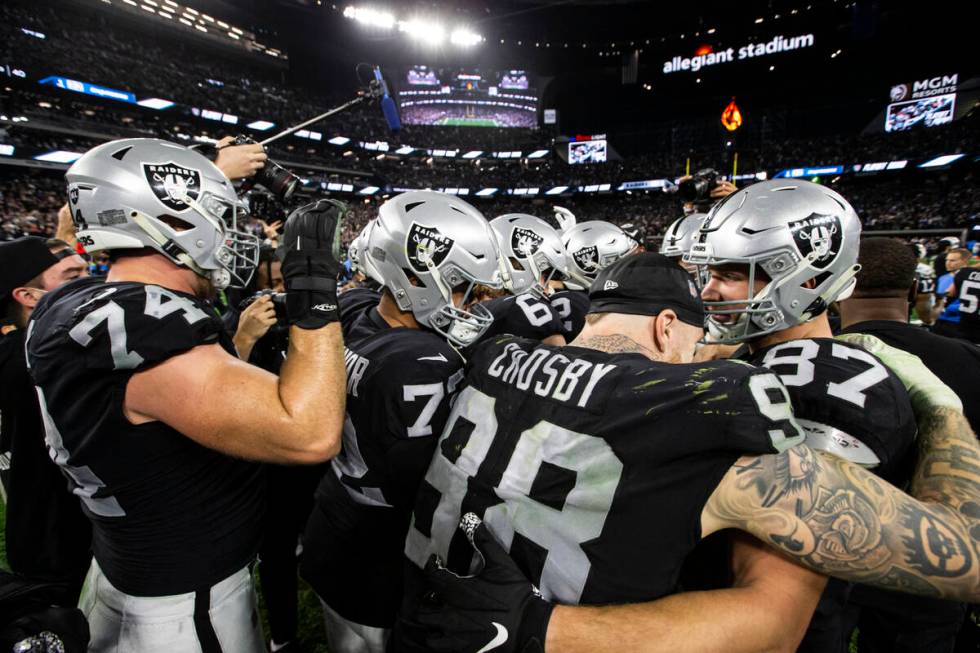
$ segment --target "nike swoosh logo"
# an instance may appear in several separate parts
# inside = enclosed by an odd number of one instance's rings
[[[508,641],[508,630],[500,624],[496,622],[492,622],[492,624],[496,629],[496,635],[482,648],[476,653],[485,653],[499,647]]]
[[[433,356],[428,356],[420,357],[416,360],[421,361],[425,361],[429,360],[434,361],[449,362],[444,355],[440,353],[440,354]]]

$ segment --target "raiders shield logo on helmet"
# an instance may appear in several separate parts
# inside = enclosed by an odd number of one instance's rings
[[[154,194],[160,202],[173,211],[182,212],[190,208],[183,198],[188,197],[195,201],[199,198],[201,183],[201,174],[199,170],[187,168],[172,162],[166,163],[143,163],[144,175]]]
[[[520,257],[527,258],[533,255],[538,249],[543,241],[543,237],[528,229],[520,226],[515,226],[512,231],[511,236],[511,249]]]
[[[839,217],[835,215],[813,214],[802,220],[792,222],[788,225],[793,235],[796,246],[803,257],[808,259],[812,267],[823,269],[829,266],[836,258],[840,250],[842,235],[841,225]]]
[[[438,229],[413,222],[408,232],[406,245],[407,257],[414,271],[421,273],[428,272],[430,264],[437,268],[448,255],[455,241],[441,233]]]
[[[599,262],[597,249],[594,245],[580,249],[573,253],[573,258],[578,266],[584,271],[589,272],[597,271]]]

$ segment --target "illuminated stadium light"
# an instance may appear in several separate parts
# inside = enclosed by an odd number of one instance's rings
[[[544,194],[549,195],[559,195],[567,190],[568,190],[568,186],[557,186],[550,189]]]
[[[364,195],[372,195],[377,193],[381,189],[376,186],[367,186],[359,191],[359,194]]]
[[[341,136],[337,136],[332,138],[328,140],[328,143],[339,146],[343,146],[350,142],[351,139],[346,137]]]
[[[462,159],[474,159],[480,156],[484,152],[479,150],[475,150],[473,151],[469,151],[462,155]]]
[[[140,106],[155,110],[164,110],[172,107],[176,104],[172,101],[158,98],[147,98],[136,103]]]
[[[73,162],[82,156],[82,153],[59,150],[49,152],[33,157],[34,160],[56,163],[69,163]]]
[[[193,15],[198,15],[199,13],[198,11],[190,7],[186,7],[185,6],[184,11]]]
[[[527,155],[527,159],[534,159],[541,158],[547,155],[548,150],[543,149],[541,150],[537,150]]]
[[[417,19],[405,21],[399,21],[398,26],[400,31],[418,40],[423,41],[429,45],[440,45],[445,39],[445,29],[438,23]]]
[[[247,127],[254,130],[259,131],[266,131],[270,129],[275,126],[275,123],[263,120],[257,120],[248,124]]]
[[[318,141],[322,140],[322,134],[318,132],[306,130],[298,130],[294,135],[301,138],[305,138],[311,140]]]
[[[219,26],[225,29],[229,29],[230,25],[218,19],[217,23]]]
[[[918,166],[920,168],[924,168],[937,167],[947,165],[965,156],[965,154],[953,154],[951,155],[945,155],[930,160],[923,163]]]
[[[186,19],[182,17],[178,19],[178,20],[189,27],[193,27],[193,23]]]
[[[5,144],[0,144],[0,155],[5,156],[13,156],[15,149],[15,145]]]
[[[390,29],[394,27],[396,23],[394,15],[388,12],[384,11],[367,8],[349,6],[344,9],[343,15],[348,18],[369,26],[385,29]]]
[[[473,46],[478,44],[484,40],[482,36],[465,28],[457,28],[452,33],[449,40],[454,44],[467,47]]]
[[[238,35],[232,32],[228,32],[227,35],[231,38],[237,40],[241,39],[240,38]]]
[[[195,27],[196,29],[205,33],[208,33],[208,30],[203,26],[199,25],[195,25]]]
[[[898,161],[893,161],[889,162],[887,166],[887,170],[897,170],[904,169],[909,161],[905,160],[900,160]]]
[[[405,155],[409,154],[414,151],[414,148],[406,145],[399,148],[394,153],[401,155]]]
[[[477,192],[475,196],[482,197],[488,197],[492,196],[498,192],[499,188],[484,188]]]

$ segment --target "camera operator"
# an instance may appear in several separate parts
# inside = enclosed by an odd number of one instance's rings
[[[108,250],[114,258],[106,281],[81,279],[43,298],[28,328],[27,353],[53,455],[81,498],[93,528],[93,559],[79,603],[91,626],[90,651],[209,651],[264,652],[249,567],[260,544],[265,493],[263,469],[252,461],[315,465],[339,452],[345,402],[343,351],[336,297],[340,227],[346,211],[334,203],[319,202],[296,209],[287,220],[281,252],[290,333],[288,354],[278,377],[239,360],[208,298],[230,283],[247,284],[258,252],[258,239],[235,229],[246,210],[222,172],[199,153],[158,139],[126,139],[102,144],[80,157],[65,174],[79,240],[93,251]]]
[[[714,169],[707,168],[698,171],[693,175],[688,175],[680,178],[676,186],[668,187],[667,192],[676,193],[683,202],[684,216],[693,213],[707,213],[714,203],[737,191],[735,184],[725,179]]]
[[[297,645],[298,597],[297,570],[297,543],[312,509],[314,492],[325,468],[321,465],[309,467],[271,465],[266,465],[267,495],[267,510],[259,552],[258,569],[271,632],[271,651],[290,653]],[[285,285],[281,265],[270,248],[262,248],[256,274],[255,293],[230,310],[223,318],[227,326],[235,332],[233,339],[241,359],[272,373],[279,374],[288,349],[289,324],[286,318],[284,300]]]
[[[6,502],[6,543],[8,568],[27,579],[61,583],[59,605],[74,606],[91,557],[91,530],[78,501],[67,489],[61,472],[51,460],[45,445],[42,417],[33,383],[29,375],[24,351],[25,329],[36,304],[47,293],[70,281],[86,276],[87,264],[66,242],[27,236],[0,245],[0,309],[5,320],[11,322],[15,328],[0,339],[0,462],[0,479]]]
[[[232,136],[227,136],[218,141],[215,146],[216,154],[213,162],[227,177],[233,181],[255,176],[259,171],[263,169],[268,158],[262,145],[258,143],[250,143],[236,144],[236,138]]]

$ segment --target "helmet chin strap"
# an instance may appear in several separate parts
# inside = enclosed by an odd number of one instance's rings
[[[164,252],[178,263],[193,270],[196,273],[204,277],[210,278],[209,273],[202,268],[176,243],[161,232],[143,212],[135,212],[133,220],[153,241],[157,243]]]
[[[854,278],[861,268],[861,264],[856,264],[841,274],[827,289],[816,298],[801,316],[802,321],[807,321],[824,310],[832,302],[838,299],[838,295]]]

